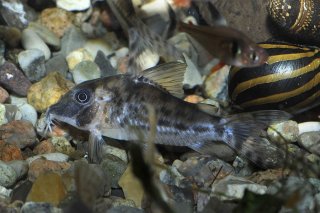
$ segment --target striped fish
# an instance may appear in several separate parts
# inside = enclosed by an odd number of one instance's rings
[[[269,109],[280,109],[295,113],[299,113],[319,104],[320,88],[320,49],[315,47],[300,46],[286,43],[275,43],[261,43],[260,46],[264,48],[269,55],[268,61],[263,65],[259,67],[249,68],[239,68],[233,67],[230,72],[229,81],[229,96],[232,102],[237,105],[246,110]]]

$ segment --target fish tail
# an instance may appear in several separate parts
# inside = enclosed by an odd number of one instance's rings
[[[264,128],[275,122],[287,120],[292,116],[284,111],[274,110],[266,110],[264,111],[259,111],[247,113],[243,113],[230,116],[221,120],[222,124],[222,140],[235,150],[242,156],[247,158],[258,166],[262,168],[273,168],[277,167],[282,166],[286,156],[284,151],[260,137],[261,131]]]

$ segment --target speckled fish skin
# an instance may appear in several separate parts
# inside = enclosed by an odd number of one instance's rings
[[[135,141],[147,140],[149,129],[148,107],[154,107],[157,116],[157,120],[155,143],[160,144],[179,146],[186,146],[203,153],[210,149],[210,145],[217,141],[223,141],[242,155],[247,157],[256,164],[262,167],[273,167],[272,163],[272,159],[282,155],[275,149],[273,154],[266,151],[266,144],[260,142],[259,139],[260,130],[273,121],[282,120],[289,118],[287,113],[277,110],[238,114],[222,118],[214,116],[200,110],[197,105],[185,102],[178,98],[173,96],[159,85],[148,79],[142,76],[136,76],[128,74],[123,74],[84,82],[78,85],[62,97],[58,103],[50,107],[46,114],[49,124],[53,120],[58,120],[74,126],[80,129],[90,131],[91,135],[97,138],[104,136],[116,139]],[[270,161],[266,160],[270,157]]]

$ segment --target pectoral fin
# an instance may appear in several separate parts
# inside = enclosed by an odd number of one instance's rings
[[[102,154],[101,152],[104,141],[101,135],[101,134],[94,132],[90,132],[89,139],[88,154],[88,158],[90,163],[100,163],[102,159]]]

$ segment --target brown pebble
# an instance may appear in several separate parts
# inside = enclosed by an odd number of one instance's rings
[[[17,146],[21,149],[31,145],[35,143],[37,139],[35,130],[31,122],[23,120],[14,120],[6,124],[1,125],[0,128],[0,139],[4,141],[5,143],[12,144]]]
[[[55,152],[55,149],[52,143],[48,140],[45,140],[40,143],[33,149],[33,153],[38,154],[42,154],[51,153]]]
[[[9,98],[9,94],[4,88],[0,87],[0,103],[2,103],[7,102],[5,101]]]
[[[32,162],[29,167],[28,177],[30,181],[34,181],[39,175],[44,174],[50,172],[62,173],[69,169],[71,166],[71,164],[67,162],[62,162],[52,161],[40,158],[41,159],[37,159]]]
[[[204,100],[205,99],[200,96],[196,95],[188,95],[184,100],[191,103],[198,103]]]
[[[10,144],[5,143],[5,142],[0,140],[0,160],[4,161],[21,160],[23,159],[21,151],[17,146]]]

